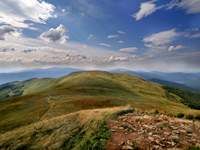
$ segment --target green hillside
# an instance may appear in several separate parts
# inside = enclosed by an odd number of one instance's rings
[[[14,86],[10,84],[6,87],[0,87],[0,97],[2,98],[0,104],[0,132],[3,133],[9,130],[39,121],[74,112],[81,110],[87,109],[104,108],[108,107],[129,105],[140,110],[147,111],[157,111],[175,115],[178,113],[190,114],[195,115],[200,114],[200,111],[191,109],[187,106],[181,103],[181,98],[173,93],[170,93],[164,89],[161,85],[144,80],[141,78],[130,76],[126,74],[121,74],[96,71],[90,71],[88,72],[81,72],[73,73],[68,76],[56,79],[34,79],[22,82],[17,82]]]

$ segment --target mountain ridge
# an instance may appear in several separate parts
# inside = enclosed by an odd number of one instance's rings
[[[21,95],[12,95],[6,100],[0,102],[0,116],[1,120],[0,123],[1,133],[18,127],[24,125],[39,121],[41,119],[47,119],[64,114],[75,112],[80,110],[89,109],[100,108],[129,105],[136,108],[143,110],[153,111],[157,110],[164,113],[173,114],[183,113],[188,114],[196,114],[200,113],[198,110],[194,110],[181,103],[181,98],[175,94],[167,92],[161,85],[136,77],[128,75],[124,73],[114,73],[98,71],[86,71],[80,72],[73,73],[67,76],[56,79],[40,79],[28,80],[22,87]]]

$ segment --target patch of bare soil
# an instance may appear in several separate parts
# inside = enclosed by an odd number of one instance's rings
[[[111,137],[107,144],[107,150],[129,150],[133,149],[150,150],[173,149],[186,149],[191,146],[200,146],[200,121],[193,121],[171,117],[164,115],[160,114],[154,115],[156,114],[143,114],[135,112],[134,113],[130,113],[123,116],[119,116],[116,120],[111,120],[107,123],[112,133]]]

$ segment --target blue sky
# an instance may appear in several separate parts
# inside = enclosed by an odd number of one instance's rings
[[[128,0],[124,1],[120,0],[69,0],[65,1],[61,0],[32,0],[28,1],[22,0],[9,0],[0,2],[0,70],[15,70],[19,68],[28,69],[50,67],[79,67],[89,69],[120,68],[125,68],[133,70],[156,71],[169,71],[196,72],[200,70],[200,0],[194,0]]]

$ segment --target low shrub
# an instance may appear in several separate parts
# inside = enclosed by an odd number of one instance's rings
[[[182,113],[178,113],[177,116],[179,118],[183,118],[185,115]]]
[[[159,114],[159,112],[160,111],[156,110],[155,109],[154,114]]]
[[[195,147],[191,146],[193,147],[190,147],[186,150],[200,150],[200,147]]]
[[[188,115],[186,115],[186,119],[193,120],[194,118],[194,116],[190,114]]]
[[[196,115],[195,118],[196,120],[200,120],[200,115]]]
[[[133,113],[135,110],[132,108],[128,108],[130,109],[120,111],[115,115],[120,116],[130,113]]]

